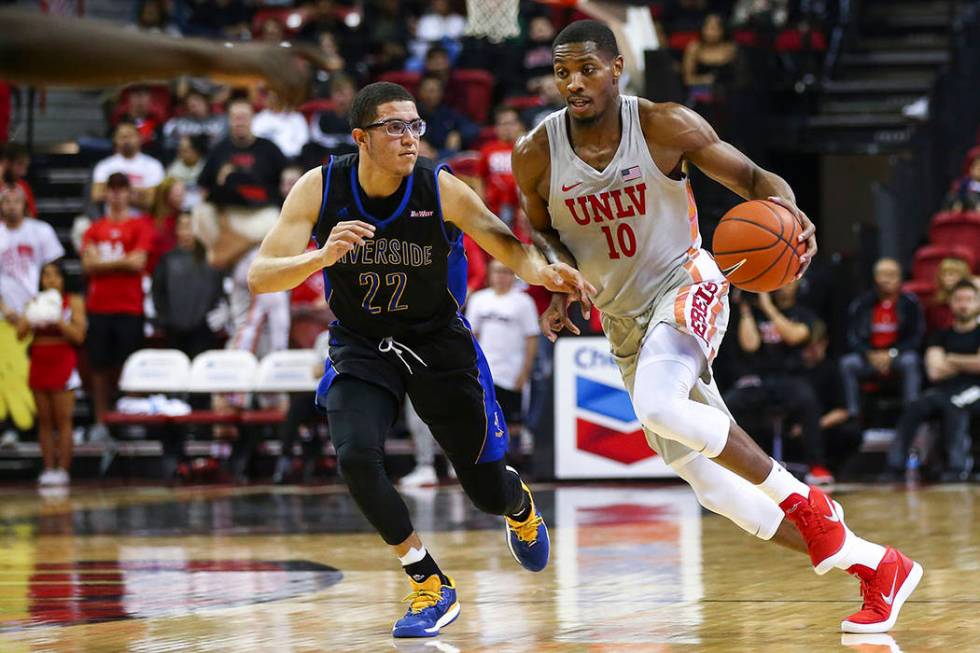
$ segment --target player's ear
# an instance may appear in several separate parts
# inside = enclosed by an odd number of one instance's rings
[[[362,145],[366,146],[367,134],[367,130],[359,128],[354,128],[352,131],[352,137],[354,141],[358,146]]]
[[[612,63],[613,67],[613,77],[614,81],[618,83],[619,78],[621,77],[624,69],[624,59],[622,55],[617,55]]]

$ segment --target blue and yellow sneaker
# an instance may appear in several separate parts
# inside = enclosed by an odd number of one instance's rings
[[[453,622],[458,616],[460,609],[454,581],[447,577],[449,583],[444,585],[438,575],[432,575],[420,583],[410,579],[414,591],[404,598],[402,602],[409,602],[409,608],[405,615],[394,624],[392,635],[397,638],[411,638],[434,637],[439,634],[440,629]]]
[[[516,560],[526,569],[533,572],[542,571],[548,563],[550,552],[550,540],[547,528],[540,512],[536,509],[532,495],[528,487],[522,482],[522,488],[527,492],[531,502],[531,507],[528,519],[523,522],[519,522],[505,515],[508,548]]]

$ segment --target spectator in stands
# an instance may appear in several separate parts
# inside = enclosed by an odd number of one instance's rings
[[[172,151],[178,147],[180,139],[186,136],[190,137],[207,136],[209,146],[213,146],[227,134],[227,122],[224,116],[212,114],[208,97],[201,90],[190,88],[183,100],[184,113],[180,115],[172,117],[164,124],[163,131],[166,148]]]
[[[160,141],[160,134],[165,120],[165,116],[161,112],[159,107],[154,105],[153,98],[150,88],[144,85],[135,85],[130,88],[126,98],[125,113],[121,120],[134,124],[140,135],[142,147],[154,152],[159,145]]]
[[[170,19],[165,0],[143,0],[139,4],[135,27],[141,31],[152,33],[163,34],[176,37],[181,36],[180,30]]]
[[[140,152],[141,141],[140,133],[132,122],[120,122],[115,129],[114,138],[115,154],[98,162],[93,170],[93,182],[91,192],[91,201],[101,204],[107,197],[107,179],[114,173],[122,173],[127,176],[131,189],[126,193],[135,208],[145,209],[150,206],[155,188],[164,179],[164,170],[162,164],[154,158]]]
[[[153,244],[153,234],[145,217],[132,217],[129,210],[133,188],[126,174],[117,172],[110,175],[106,183],[106,214],[92,224],[83,236],[81,254],[82,268],[89,280],[86,303],[89,325],[86,343],[92,375],[91,394],[95,421],[89,438],[96,441],[108,438],[104,417],[109,408],[111,395],[115,392],[116,377],[127,357],[142,346],[144,319],[142,278],[146,268],[148,254]]]
[[[234,40],[247,40],[252,36],[249,25],[250,19],[250,11],[245,0],[191,0],[184,5],[188,8],[186,15],[186,24],[182,26],[184,34],[192,36],[200,36],[216,38],[228,38]]]
[[[186,191],[184,184],[175,178],[166,177],[156,189],[155,196],[148,215],[147,225],[153,235],[152,246],[148,253],[146,272],[152,275],[160,258],[174,247],[177,239],[176,230],[177,219],[182,214]]]
[[[457,83],[455,77],[452,73],[452,64],[449,52],[446,48],[439,45],[434,45],[430,47],[426,53],[422,71],[423,76],[427,75],[439,78],[443,83],[444,94],[454,98],[463,91]]]
[[[330,88],[330,98],[333,105],[332,109],[315,114],[313,118],[311,133],[311,143],[316,145],[320,159],[331,154],[339,155],[355,152],[356,148],[352,137],[349,116],[356,90],[353,80],[348,75],[338,74],[331,79]]]
[[[699,30],[710,7],[709,0],[670,0],[663,6],[662,20],[669,33],[680,32],[691,32]]]
[[[333,0],[314,0],[307,5],[307,18],[298,35],[300,39],[313,43],[319,43],[320,35],[326,32],[334,35],[341,54],[347,61],[357,61],[361,59],[363,50],[363,35],[360,23],[357,27],[349,26]]]
[[[901,291],[902,273],[899,262],[890,258],[882,258],[874,266],[875,288],[856,298],[849,307],[848,324],[848,344],[850,351],[839,361],[849,416],[857,419],[861,414],[861,397],[860,380],[866,378],[888,378],[899,375],[902,382],[902,398],[907,405],[918,399],[921,381],[919,348],[924,332],[924,319],[921,307],[915,295]]]
[[[325,60],[325,66],[314,71],[313,76],[311,94],[312,98],[329,97],[332,91],[332,82],[335,77],[347,75],[350,67],[347,61],[340,52],[335,36],[329,32],[322,32],[319,37],[319,48]]]
[[[43,462],[43,470],[39,478],[40,485],[64,485],[68,483],[73,450],[73,412],[75,400],[75,390],[82,385],[76,368],[77,360],[76,348],[84,342],[87,325],[84,302],[77,294],[65,292],[64,275],[59,263],[49,262],[42,268],[39,288],[41,292],[28,308],[24,334],[32,333],[29,385],[33,393],[37,410],[37,427]]]
[[[973,156],[968,165],[968,174],[954,182],[953,187],[947,196],[945,202],[945,209],[956,211],[980,211],[980,147],[970,152]]]
[[[285,26],[281,20],[273,16],[269,16],[263,20],[259,26],[258,34],[257,36],[258,40],[274,44],[278,44],[286,41],[286,31]]]
[[[229,123],[229,136],[212,148],[198,182],[202,195],[205,199],[194,209],[194,230],[208,251],[208,262],[220,270],[230,267],[262,239],[277,219],[282,199],[279,194],[280,177],[287,160],[277,146],[269,140],[255,136],[252,130],[253,108],[246,98],[236,98],[230,102],[228,109]]]
[[[520,438],[523,425],[523,392],[532,372],[540,330],[537,310],[531,298],[522,290],[515,287],[515,275],[511,270],[495,259],[489,266],[489,287],[473,294],[467,302],[466,315],[485,355],[494,380],[496,397],[501,407],[510,436],[517,439],[510,452],[520,452]],[[521,454],[515,453],[511,461],[519,462]]]
[[[942,259],[936,270],[935,277],[936,292],[925,307],[926,325],[927,334],[950,328],[953,322],[949,299],[953,289],[960,281],[973,279],[969,264],[961,259],[949,257]]]
[[[553,80],[552,45],[555,35],[555,29],[550,19],[546,16],[534,16],[528,26],[528,40],[523,47],[520,57],[520,74],[516,76],[519,83],[513,84],[512,89],[516,95],[535,94],[540,91],[539,86],[545,83],[545,79]]]
[[[23,190],[17,185],[1,184],[0,189],[0,286],[0,306],[5,320],[18,325],[27,302],[37,294],[42,266],[63,256],[64,250],[53,228],[48,223],[26,216],[26,200]]]
[[[764,33],[771,33],[776,29],[785,26],[789,17],[789,0],[736,0],[732,12],[732,24],[739,27],[744,27]]]
[[[682,66],[684,83],[688,89],[688,105],[693,106],[709,104],[713,101],[713,87],[719,76],[729,70],[736,55],[737,46],[730,36],[721,15],[714,13],[706,15],[702,26],[699,39],[690,42],[685,49]]]
[[[35,197],[32,188],[26,178],[31,164],[30,152],[26,146],[18,143],[9,143],[0,152],[0,183],[18,185],[24,193],[26,202],[26,214],[31,217],[38,217]]]
[[[807,483],[822,484],[833,482],[833,478],[826,466],[823,436],[820,426],[821,409],[816,394],[805,373],[802,352],[809,340],[816,317],[810,309],[797,303],[798,280],[772,293],[759,293],[756,299],[744,293],[738,293],[736,302],[739,314],[737,330],[739,345],[744,357],[739,367],[744,373],[725,396],[726,403],[739,423],[752,424],[751,432],[759,433],[765,431],[764,411],[767,407],[784,413],[790,422],[800,423],[805,460],[809,468]]]
[[[430,0],[429,6],[417,22],[415,32],[415,37],[410,46],[415,57],[422,59],[432,45],[438,44],[445,48],[450,48],[457,53],[459,49],[459,42],[466,27],[466,19],[460,14],[456,13],[448,0]]]
[[[403,67],[407,54],[409,37],[408,18],[404,13],[402,3],[397,0],[377,0],[369,4],[368,12],[372,18],[366,25],[371,53],[371,73],[377,75],[392,70],[398,70]]]
[[[511,168],[511,156],[515,142],[525,131],[517,110],[506,106],[499,106],[494,113],[496,139],[483,145],[480,150],[478,190],[488,208],[502,219],[521,240],[530,243],[530,231],[522,217],[517,189]]]
[[[535,85],[538,90],[537,94],[540,100],[540,105],[526,109],[522,115],[522,121],[529,130],[536,127],[549,115],[554,112],[565,108],[566,104],[559,91],[553,73],[539,78]]]
[[[190,212],[201,200],[201,194],[198,185],[198,179],[204,168],[206,155],[208,150],[208,138],[205,134],[196,136],[182,136],[179,141],[177,149],[177,156],[167,169],[166,175],[181,182],[185,186],[184,201],[180,210]]]
[[[291,159],[296,158],[310,138],[309,124],[303,114],[284,106],[278,94],[270,89],[267,94],[265,108],[255,116],[252,125],[252,132],[258,137],[265,138],[273,142],[285,156]]]
[[[916,430],[922,422],[938,413],[942,418],[946,457],[942,481],[965,481],[972,469],[970,426],[970,414],[980,411],[980,327],[977,320],[980,309],[980,291],[971,281],[961,280],[952,290],[949,301],[953,317],[952,327],[938,332],[928,339],[925,357],[926,374],[934,385],[923,393],[921,397],[905,406],[898,424],[896,435],[888,454],[889,473],[897,479],[905,468],[906,457]]]
[[[223,295],[223,276],[207,264],[203,247],[193,235],[190,215],[184,214],[179,217],[176,224],[176,246],[162,257],[153,275],[152,292],[158,323],[162,328],[167,346],[181,350],[192,358],[204,351],[215,348],[217,341],[207,319],[208,313],[215,309]]]
[[[437,76],[426,74],[421,79],[417,95],[417,107],[420,115],[427,124],[425,140],[437,150],[440,158],[450,156],[467,146],[480,135],[478,126],[456,110],[443,103],[445,87],[442,81]]]
[[[820,407],[820,416],[819,423],[828,460],[832,461],[831,468],[844,463],[847,457],[858,449],[861,443],[862,433],[853,420],[849,420],[840,380],[840,372],[835,360],[827,356],[829,341],[827,325],[818,319],[812,323],[810,339],[801,351],[804,373],[815,393]],[[802,435],[802,426],[794,425],[793,431]]]

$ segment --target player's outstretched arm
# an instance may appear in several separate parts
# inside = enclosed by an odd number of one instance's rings
[[[252,293],[276,292],[292,289],[300,284],[313,273],[332,265],[344,255],[356,247],[364,244],[364,239],[373,236],[374,226],[360,221],[339,222],[331,231],[327,240],[319,249],[306,251],[320,208],[322,197],[322,172],[317,168],[307,172],[295,185],[287,197],[276,223],[263,240],[258,254],[251,264],[248,274],[248,285]]]
[[[470,236],[479,246],[512,270],[527,283],[544,286],[554,292],[568,293],[586,299],[596,291],[575,268],[561,262],[549,264],[537,249],[518,240],[506,225],[486,207],[480,198],[469,186],[446,171],[441,171],[438,178],[439,188],[444,218]]]
[[[0,77],[17,82],[40,85],[53,84],[87,86],[107,86],[141,80],[165,80],[188,74],[209,76],[220,82],[235,84],[250,84],[264,79],[289,104],[296,105],[305,98],[309,84],[308,74],[299,63],[300,58],[319,67],[326,67],[326,59],[313,48],[299,45],[287,48],[266,44],[234,44],[231,48],[220,42],[191,38],[178,38],[134,31],[99,21],[46,15],[14,9],[0,9]]]
[[[808,243],[807,251],[801,255],[801,267],[797,279],[801,276],[817,251],[814,223],[796,206],[794,193],[788,183],[777,174],[763,169],[733,146],[721,140],[711,126],[696,112],[675,103],[655,104],[641,99],[641,110],[644,134],[659,156],[678,156],[695,164],[709,176],[744,198],[775,201],[795,214],[803,229],[799,239]]]

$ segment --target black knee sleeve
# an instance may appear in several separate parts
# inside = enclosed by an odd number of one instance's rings
[[[500,515],[514,514],[522,508],[523,492],[519,476],[506,468],[505,463],[501,461],[479,464],[455,468],[460,484],[478,509],[489,514]]]

